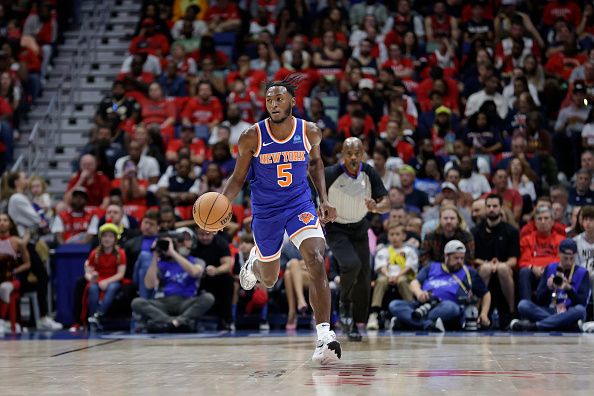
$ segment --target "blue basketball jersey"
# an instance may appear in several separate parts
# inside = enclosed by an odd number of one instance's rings
[[[253,213],[255,217],[261,215],[268,216],[272,211],[285,210],[311,200],[311,193],[307,179],[307,171],[311,146],[307,140],[305,120],[292,117],[294,121],[293,129],[289,136],[282,141],[274,138],[271,132],[269,118],[255,124],[258,135],[258,148],[252,159],[249,175]]]

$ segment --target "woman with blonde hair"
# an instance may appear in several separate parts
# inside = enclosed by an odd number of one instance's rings
[[[447,242],[454,240],[460,240],[466,247],[466,258],[467,264],[472,264],[474,257],[474,242],[472,234],[468,230],[468,228],[462,216],[456,207],[448,204],[440,206],[439,215],[439,224],[436,230],[428,233],[422,243],[420,254],[420,260],[423,266],[431,262],[444,262],[444,248]]]
[[[513,157],[509,163],[507,170],[508,176],[508,187],[517,190],[521,196],[529,196],[531,201],[535,202],[537,197],[534,184],[534,180],[536,180],[536,176],[529,164],[525,159],[518,157]]]

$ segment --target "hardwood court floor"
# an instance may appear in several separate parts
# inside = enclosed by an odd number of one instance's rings
[[[312,333],[301,333],[290,336],[284,333],[259,334],[242,333],[232,336],[210,333],[187,336],[138,336],[115,334],[92,338],[61,333],[51,335],[49,339],[43,339],[47,334],[41,333],[0,341],[0,395],[7,395],[252,395],[346,395],[427,395],[434,394],[457,395],[594,395],[594,335],[513,335],[498,333],[487,335],[454,334],[442,336],[407,333],[370,335],[361,343],[343,342],[343,363],[334,367],[315,368],[310,365],[313,343]]]

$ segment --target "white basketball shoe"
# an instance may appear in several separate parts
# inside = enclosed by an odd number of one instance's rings
[[[337,340],[334,331],[328,331],[322,338],[317,340],[316,348],[312,357],[312,363],[319,365],[327,365],[336,363],[340,360],[341,356],[341,348],[340,344]]]
[[[257,257],[255,245],[251,250],[250,255],[248,259],[240,269],[239,278],[241,287],[245,290],[250,290],[254,287],[257,282],[257,279],[255,275],[252,270],[253,264]]]

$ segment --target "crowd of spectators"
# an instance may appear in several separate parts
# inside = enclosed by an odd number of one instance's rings
[[[577,239],[576,263],[593,275],[594,237],[593,231],[594,113],[594,4],[584,0],[485,0],[307,1],[155,0],[144,2],[127,55],[109,93],[98,105],[91,141],[82,150],[63,200],[56,202],[44,195],[43,180],[31,178],[26,191],[16,190],[34,206],[40,238],[51,244],[78,243],[100,244],[101,227],[105,222],[117,225],[126,260],[125,281],[141,292],[132,307],[156,328],[186,328],[188,315],[183,308],[148,303],[158,282],[154,271],[168,272],[175,287],[164,280],[165,298],[194,303],[193,313],[215,312],[221,328],[229,328],[241,312],[265,311],[274,304],[289,315],[288,328],[293,328],[307,306],[303,290],[309,282],[295,251],[283,260],[284,280],[272,290],[240,291],[234,278],[251,245],[249,185],[233,206],[233,224],[215,236],[196,230],[191,219],[191,205],[203,192],[220,191],[234,167],[240,133],[252,123],[266,117],[264,104],[265,82],[299,74],[301,79],[293,115],[316,122],[324,136],[320,149],[326,166],[340,162],[343,139],[356,136],[363,141],[364,160],[376,169],[389,193],[391,211],[383,216],[370,214],[370,249],[374,258],[370,329],[383,325],[382,317],[396,314],[409,305],[389,304],[391,300],[428,300],[420,289],[434,263],[454,262],[444,250],[453,239],[464,245],[464,262],[477,270],[468,279],[479,279],[486,287],[468,287],[493,298],[481,323],[496,310],[503,329],[515,318],[524,318],[519,301],[544,302],[541,279],[550,264],[560,261],[560,246],[567,237]],[[173,231],[187,226],[191,248],[173,237],[168,246],[176,252],[155,253],[158,233]],[[18,46],[13,39],[0,55],[0,73],[6,53],[28,53],[24,32]],[[340,281],[331,252],[327,258],[330,284],[339,289]],[[12,216],[9,199],[8,208],[18,229],[30,227],[26,215]],[[196,291],[187,283],[187,276],[202,280]],[[16,27],[12,20],[0,30],[1,37]],[[42,80],[45,51],[38,51],[42,60],[38,74]],[[162,324],[163,315],[177,315],[173,322]],[[185,269],[176,279],[172,267]],[[441,328],[434,322],[423,325],[429,329]],[[286,294],[287,304],[273,301]],[[566,244],[562,254],[574,250]]]
[[[18,2],[8,1],[0,1],[0,174],[14,162],[14,141],[20,139],[19,127],[22,121],[41,94],[50,70],[52,57],[57,43],[59,32],[63,31],[65,26],[63,20],[58,17],[56,0],[44,1],[37,1],[27,0]],[[69,12],[61,12],[63,18],[69,16]]]

